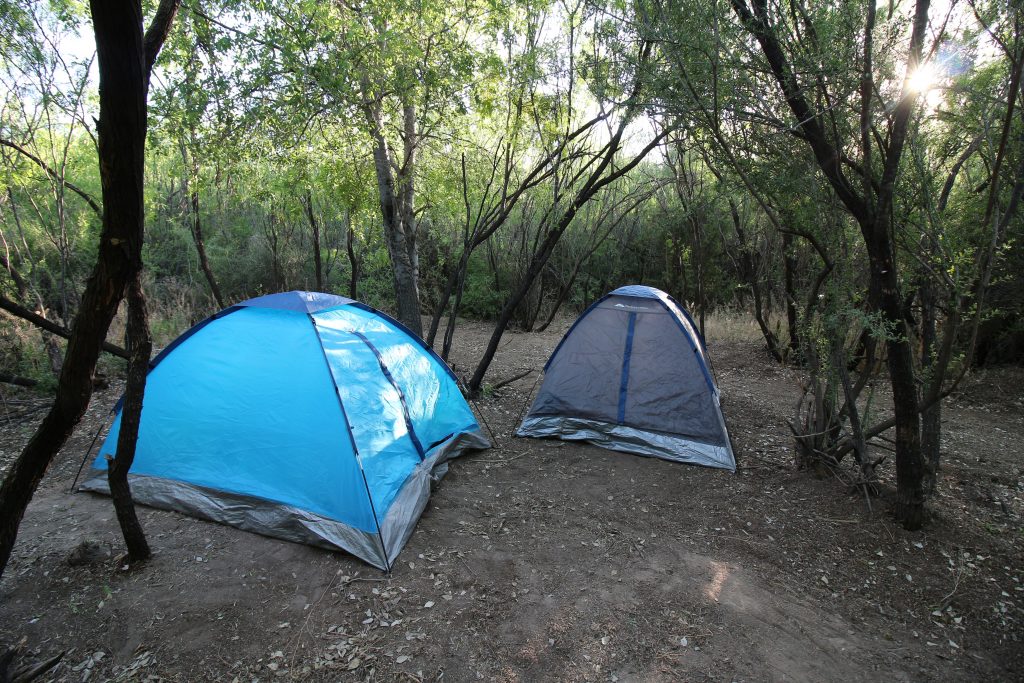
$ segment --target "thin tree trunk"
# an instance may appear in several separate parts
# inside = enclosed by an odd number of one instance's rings
[[[413,328],[421,338],[423,333],[418,298],[419,268],[419,223],[416,217],[415,206],[415,186],[416,156],[418,144],[418,138],[416,126],[416,106],[407,100],[403,104],[403,161],[399,182],[399,196],[402,223],[405,236],[405,246],[408,253],[408,261],[412,269],[412,280],[417,295],[415,311],[416,324]]]
[[[700,222],[696,217],[691,217],[691,223],[693,243],[693,253],[695,269],[695,276],[700,333],[702,338],[705,338],[706,302],[706,297],[704,271],[703,232]]]
[[[457,315],[460,308],[468,272],[468,263],[471,251],[468,246],[464,251],[458,266],[455,295],[455,299],[452,305],[446,325],[442,351],[442,358],[447,361],[449,356],[457,323]]]
[[[495,324],[493,331],[483,355],[469,383],[469,389],[471,393],[478,393],[482,384],[483,378],[496,352],[501,337],[515,313],[516,309],[529,292],[535,279],[546,263],[554,247],[561,235],[561,231],[556,228],[551,230],[539,250],[534,256],[518,287],[513,292],[503,307]],[[568,221],[562,221],[567,224],[571,220],[571,216]]]
[[[131,355],[128,370],[116,456],[108,461],[108,482],[112,499],[128,552],[128,563],[133,564],[149,559],[151,552],[135,510],[128,480],[128,474],[134,460],[143,404],[146,381],[152,348],[145,297],[141,283],[141,273],[137,273],[128,289],[128,321],[127,326],[128,344]]]
[[[922,411],[921,442],[922,456],[925,462],[925,471],[923,487],[926,496],[934,495],[936,489],[940,457],[941,433],[941,401],[936,401]],[[922,347],[921,365],[926,376],[930,375],[934,368],[936,341],[936,305],[933,284],[926,274],[920,292],[921,303]],[[933,378],[928,377],[929,384]]]
[[[358,299],[357,293],[360,270],[360,263],[354,251],[354,243],[355,237],[353,228],[350,222],[346,232],[346,249],[350,266],[349,299]]]
[[[578,263],[574,269],[568,281],[559,291],[548,315],[542,325],[536,329],[537,332],[543,332],[550,326],[564,302],[572,288],[578,275],[580,264]]]
[[[199,190],[195,183],[191,182],[189,178],[189,170],[186,166],[183,178],[183,189],[188,196],[191,216],[190,229],[201,267],[219,310],[225,308],[225,302],[208,259],[203,235],[201,222]],[[183,161],[188,167],[188,153],[185,147],[184,141],[180,141],[180,148]],[[198,164],[193,156],[191,172],[198,181],[199,169]]]
[[[458,277],[458,265],[456,269],[451,271],[446,279],[444,288],[435,308],[431,316],[431,320],[425,340],[429,346],[433,346],[440,326],[440,322],[448,307],[452,296],[455,291]]]
[[[535,297],[532,300],[536,303],[527,302],[527,309],[525,312],[525,318],[524,331],[528,332],[532,332],[543,303],[548,287],[549,277],[545,276],[550,272],[550,266],[547,271],[543,271],[539,279]]]
[[[303,200],[303,204],[312,233],[313,245],[313,252],[315,276],[315,283],[316,291],[320,292],[324,291],[323,274],[321,255],[320,232],[320,228],[314,213],[311,192],[307,191],[304,196]]]
[[[0,382],[25,387],[36,387],[39,383],[37,380],[30,378],[0,372]]]
[[[857,395],[851,384],[845,361],[845,349],[842,336],[833,335],[833,363],[840,376],[840,380],[844,395],[846,411],[850,421],[850,429],[854,447],[854,456],[861,469],[862,474],[865,480],[870,474],[867,458],[867,447],[858,407],[856,403]]]
[[[730,198],[729,202],[731,215],[739,242],[740,254],[739,258],[741,269],[746,274],[747,284],[750,286],[754,305],[754,316],[765,340],[768,351],[776,361],[780,363],[784,362],[784,357],[779,347],[778,339],[765,320],[762,294],[752,247],[748,244],[746,235],[738,209]]]
[[[197,189],[193,188],[190,194],[190,201],[192,217],[192,233],[200,264],[215,300],[219,309],[225,309],[225,302],[208,259],[201,225],[199,195]]]
[[[10,261],[6,257],[3,253],[0,253],[0,267],[7,271],[13,282],[18,296],[23,300],[27,300],[28,296],[28,287],[27,283]]]
[[[782,239],[784,274],[784,295],[786,299],[786,307],[790,354],[794,356],[798,354],[800,349],[800,342],[794,280],[794,275],[796,268],[795,259],[791,253],[792,245],[792,238],[789,233],[783,232]]]
[[[268,216],[265,222],[265,234],[269,242],[271,261],[271,273],[273,280],[273,285],[274,291],[284,291],[287,289],[284,272],[280,255],[283,225],[279,225],[279,220],[274,208],[272,207]]]

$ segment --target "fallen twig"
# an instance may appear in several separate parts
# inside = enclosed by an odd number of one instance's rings
[[[13,674],[11,679],[12,683],[27,683],[40,677],[59,663],[66,652],[62,651],[56,655],[33,666],[23,668]]]
[[[504,464],[510,462],[526,455],[529,451],[525,451],[508,458],[488,459],[474,459],[471,461],[475,463],[498,464]]]
[[[532,369],[528,369],[505,380],[502,380],[492,385],[491,390],[495,391],[524,377],[525,377],[535,371]]]

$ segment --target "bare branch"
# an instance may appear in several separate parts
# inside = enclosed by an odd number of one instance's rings
[[[50,177],[59,182],[65,187],[78,195],[87,202],[90,207],[97,216],[102,217],[102,210],[97,202],[91,195],[72,183],[63,178],[52,168],[44,161],[13,141],[4,138],[0,138],[0,145],[13,149],[33,162],[48,174]]]

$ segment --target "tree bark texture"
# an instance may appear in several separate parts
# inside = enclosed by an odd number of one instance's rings
[[[912,351],[900,291],[892,245],[885,225],[880,226],[876,224],[876,231],[870,236],[866,235],[871,266],[871,286],[869,291],[874,309],[882,312],[887,324],[891,326],[886,342],[888,355],[887,362],[892,390],[896,433],[895,446],[896,453],[897,499],[896,516],[907,530],[917,530],[924,524],[924,495],[923,480],[925,469],[921,450],[918,388],[915,379]]]
[[[192,219],[191,230],[201,268],[208,283],[212,294],[219,309],[225,309],[225,302],[209,261],[206,250],[202,230],[198,189],[193,188],[190,194],[190,200]]]
[[[349,294],[349,298],[357,299],[358,284],[360,272],[360,262],[356,255],[354,247],[355,237],[354,230],[350,224],[346,232],[346,250],[350,266]]]
[[[146,381],[152,348],[146,303],[141,283],[141,270],[130,283],[127,297],[128,309],[127,334],[131,357],[129,364],[116,452],[116,456],[108,462],[108,482],[113,503],[127,548],[129,565],[148,560],[151,552],[135,510],[128,480],[128,474],[134,460],[143,404]]]
[[[396,297],[397,319],[422,339],[423,333],[419,304],[416,224],[414,208],[415,188],[413,182],[416,143],[415,118],[415,106],[403,102],[404,155],[397,177],[393,170],[390,146],[384,134],[384,126],[380,102],[373,99],[369,78],[364,76],[362,80],[363,95],[367,100],[363,108],[374,144],[373,159],[386,244],[392,264],[393,285]]]
[[[324,292],[323,271],[321,254],[320,231],[320,227],[315,215],[314,210],[311,192],[307,191],[303,198],[303,204],[310,227],[312,236],[312,247],[314,263],[315,287],[318,292]]]
[[[924,492],[927,497],[933,495],[936,490],[941,450],[941,402],[937,401],[922,410],[921,445],[922,453],[925,463]],[[936,304],[933,284],[926,274],[920,292],[921,310],[922,369],[929,374],[935,369],[937,336],[936,331]],[[928,377],[929,382],[933,382],[935,377]]]
[[[784,294],[786,298],[786,309],[789,341],[788,345],[790,354],[794,356],[799,353],[800,343],[798,324],[797,306],[795,294],[794,274],[796,270],[795,258],[792,253],[792,236],[788,233],[782,233],[782,239],[784,274]]]

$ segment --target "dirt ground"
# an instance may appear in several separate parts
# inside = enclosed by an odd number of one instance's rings
[[[498,438],[498,447],[454,461],[390,576],[348,556],[263,537],[164,511],[139,508],[155,557],[142,568],[125,571],[111,557],[72,566],[67,559],[82,541],[97,541],[103,555],[120,553],[120,537],[109,498],[68,491],[95,428],[117,398],[117,385],[98,394],[85,422],[51,470],[28,511],[0,589],[0,641],[27,638],[29,661],[67,652],[49,678],[64,681],[106,680],[647,681],[901,681],[1024,680],[1024,371],[1009,368],[976,374],[944,410],[944,469],[930,524],[911,534],[894,524],[885,497],[870,504],[840,483],[793,470],[791,438],[785,425],[798,396],[797,373],[772,365],[755,339],[710,329],[709,347],[741,469],[735,474],[608,451],[584,444],[509,438],[537,374],[487,394],[477,405]],[[490,375],[492,383],[542,366],[567,326],[540,334],[507,334]],[[0,413],[0,457],[5,465],[18,453],[42,414],[31,397],[5,388]],[[456,339],[455,367],[470,370],[490,329],[467,322]],[[891,458],[881,469],[892,480]]]

